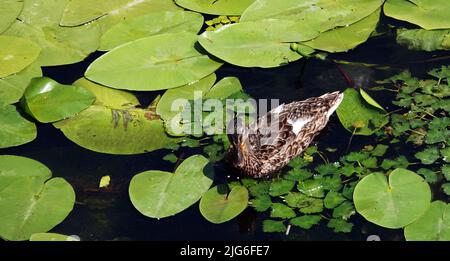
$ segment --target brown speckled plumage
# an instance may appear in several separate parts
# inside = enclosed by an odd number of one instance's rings
[[[293,158],[299,155],[309,146],[312,141],[326,125],[331,114],[336,110],[343,98],[343,94],[337,92],[325,94],[319,97],[315,97],[304,100],[281,105],[260,118],[255,122],[245,127],[240,134],[233,134],[231,139],[232,145],[229,151],[229,157],[233,165],[247,175],[257,178],[267,178],[281,169]],[[274,127],[278,122],[278,127],[274,135],[270,135],[270,126]]]

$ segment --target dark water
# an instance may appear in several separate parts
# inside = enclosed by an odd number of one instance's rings
[[[128,186],[132,176],[140,172],[153,169],[172,171],[173,165],[161,159],[169,152],[162,150],[137,156],[119,156],[96,153],[82,148],[65,138],[62,133],[49,124],[40,124],[38,128],[38,137],[35,141],[19,147],[0,150],[0,154],[9,154],[29,157],[45,164],[53,171],[53,175],[67,179],[75,189],[77,197],[75,208],[65,221],[51,231],[69,235],[78,235],[83,240],[365,240],[370,235],[378,235],[383,240],[403,240],[402,230],[387,230],[368,223],[358,216],[351,218],[355,225],[352,234],[336,234],[322,225],[307,231],[293,228],[289,235],[262,233],[261,221],[263,217],[248,209],[236,219],[221,225],[211,224],[202,217],[196,204],[178,215],[160,220],[147,218],[139,213],[130,202],[128,195]],[[303,60],[276,69],[250,69],[224,66],[217,73],[219,79],[226,76],[238,76],[246,91],[255,98],[280,99],[281,103],[320,95],[328,91],[343,90],[352,84],[343,75],[348,74],[356,86],[368,87],[375,86],[374,80],[382,80],[407,68],[419,77],[425,75],[426,71],[450,61],[435,59],[449,53],[431,53],[413,52],[397,45],[392,37],[381,36],[370,40],[365,44],[350,52],[328,56],[332,59],[387,65],[391,69],[381,70],[355,65],[340,65],[334,62],[311,59],[307,61]],[[333,147],[338,148],[336,155],[342,155],[350,137],[350,133],[343,129],[334,115],[328,126],[316,140],[320,148]],[[86,68],[100,54],[94,54],[84,62],[77,64],[44,69],[44,74],[62,83],[69,84],[82,76]],[[371,92],[372,96],[389,109],[391,95],[384,92]],[[97,191],[99,179],[106,175],[111,175],[111,184],[107,191]],[[369,137],[356,137],[350,150],[360,150],[362,145],[373,142]],[[150,103],[158,92],[138,92],[138,97],[144,105]],[[222,162],[216,166],[216,172],[219,179],[223,178],[229,170]]]

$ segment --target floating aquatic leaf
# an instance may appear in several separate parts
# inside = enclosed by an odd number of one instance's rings
[[[441,155],[443,160],[446,162],[450,162],[450,146],[448,146],[446,147],[441,149],[440,151],[440,155]]]
[[[270,217],[273,218],[281,218],[286,219],[295,217],[295,213],[293,209],[281,203],[273,203],[271,207],[272,211],[271,209]]]
[[[428,165],[432,164],[437,160],[440,158],[439,152],[438,148],[433,146],[434,147],[428,147],[422,151],[416,153],[415,156],[418,159],[422,162],[422,164]]]
[[[271,232],[285,232],[287,229],[283,221],[269,220],[264,220],[263,223],[263,231],[266,232],[270,233]]]
[[[329,209],[331,209],[335,208],[345,201],[346,199],[339,193],[334,191],[329,191],[324,199],[324,206]]]
[[[441,170],[444,176],[447,181],[450,181],[450,166],[449,164],[445,164],[443,165]]]
[[[99,50],[107,51],[125,43],[142,38],[160,34],[168,33],[187,32],[198,33],[203,24],[203,16],[197,13],[181,11],[167,11],[163,12],[157,12],[142,16],[140,16],[126,20],[114,26],[101,36]]]
[[[290,62],[300,59],[301,55],[291,50],[290,42],[295,42],[309,40],[319,34],[305,25],[298,22],[283,20],[276,20],[270,19],[268,20],[254,21],[223,26],[220,30],[204,32],[198,39],[200,44],[211,54],[231,64],[244,67],[255,67],[270,68],[288,64]]]
[[[313,226],[319,223],[322,218],[320,215],[302,215],[304,216],[297,217],[290,220],[290,223],[295,226],[297,226],[304,229],[309,229]]]
[[[227,187],[223,185],[219,185],[211,189],[203,195],[200,201],[200,205],[199,205],[201,214],[209,221],[213,223],[218,224],[223,223],[232,219],[237,216],[243,211],[247,208],[248,200],[248,192],[246,188],[242,186],[235,187],[229,192]]]
[[[251,205],[255,210],[259,212],[263,212],[267,210],[271,207],[272,203],[270,196],[266,195],[262,195],[262,196],[257,197],[251,201]]]
[[[160,90],[178,87],[187,84],[192,83],[212,73],[220,67],[220,63],[201,53],[194,47],[197,40],[197,36],[191,33],[183,32],[181,33],[163,34],[144,38],[122,45],[105,54],[92,63],[87,70],[85,75],[88,79],[104,85],[118,89],[139,90]]]
[[[108,176],[105,176],[101,177],[99,185],[99,188],[105,188],[109,186],[110,185],[111,177],[107,175]]]
[[[172,163],[176,163],[178,161],[178,157],[175,154],[171,153],[163,157],[163,161],[164,160],[168,161]]]
[[[431,183],[436,183],[438,179],[437,174],[436,172],[429,169],[423,168],[419,168],[421,169],[417,170],[417,174],[419,174],[424,177],[424,178],[427,182],[433,184]]]
[[[266,195],[268,195],[270,187],[270,183],[268,182],[258,182],[250,185],[246,185],[244,182],[244,180],[242,180],[244,185],[247,187],[250,193],[253,197],[258,197]]]
[[[369,105],[355,89],[350,88],[345,90],[344,95],[344,99],[340,105],[337,110],[337,114],[342,125],[349,131],[358,135],[370,135],[383,126],[388,123],[388,118],[381,110]],[[355,129],[352,124],[358,121],[362,121],[365,125],[363,127]]]
[[[283,178],[290,180],[298,181],[302,181],[307,179],[314,175],[313,174],[311,171],[310,171],[306,169],[291,169],[293,170],[289,170],[285,176]]]
[[[1,33],[7,29],[11,24],[13,24],[16,19],[22,10],[23,6],[23,0],[3,0],[2,3],[2,8],[0,11],[0,33]]]
[[[378,157],[380,157],[384,156],[389,147],[389,146],[381,144],[379,144],[373,149],[375,150],[371,151],[371,155]]]
[[[93,2],[90,0],[71,0],[66,6],[61,19],[61,26],[78,26],[96,20],[101,24],[103,33],[114,25],[125,20],[135,17],[148,14],[154,12],[182,10],[173,1],[161,0],[127,0],[101,1]]]
[[[51,79],[46,77],[32,79],[24,94],[22,104],[28,113],[40,122],[48,123],[49,122],[55,122],[75,115],[90,106],[95,100],[95,96],[88,90],[82,87],[66,85],[62,85]]]
[[[0,35],[0,78],[3,78],[12,74],[18,73],[27,67],[37,59],[39,55],[41,49],[38,45],[31,41],[27,39],[17,37]]]
[[[293,188],[295,184],[295,182],[290,180],[280,179],[281,180],[272,181],[270,185],[269,194],[274,197],[283,195],[289,193]]]
[[[2,34],[7,35],[25,38],[31,40],[41,47],[41,51],[37,61],[41,66],[51,66],[69,64],[75,63],[84,60],[87,56],[98,48],[100,33],[100,29],[96,23],[78,27],[61,27],[58,25],[40,27],[17,20]]]
[[[20,115],[15,106],[11,105],[7,105],[0,108],[0,148],[5,148],[9,147],[18,146],[30,142],[36,138],[37,132],[35,124],[27,120]]]
[[[450,196],[450,183],[446,183],[442,185],[442,189],[444,193],[448,196]]]
[[[357,211],[369,221],[381,226],[389,228],[401,228],[413,222],[421,216],[429,208],[431,197],[431,193],[429,185],[418,175],[413,172],[403,169],[395,169],[386,179],[386,176],[378,173],[367,176],[360,181],[356,187],[354,193],[354,203]]]
[[[129,190],[130,199],[137,210],[146,216],[154,218],[162,218],[174,215],[184,210],[199,200],[212,184],[214,174],[212,168],[208,165],[209,161],[201,155],[194,155],[183,161],[178,167],[174,173],[159,171],[148,171],[138,174],[131,179]]]
[[[348,222],[348,221],[341,219],[331,219],[328,223],[327,225],[328,227],[333,229],[334,232],[339,233],[348,233],[352,231],[353,225],[353,224]]]
[[[360,88],[360,93],[364,100],[369,104],[384,111],[386,110],[375,100],[367,93],[364,89]]]
[[[410,50],[431,51],[450,49],[450,43],[446,45],[446,39],[450,37],[450,30],[435,30],[413,29],[397,29],[397,37],[396,39],[398,44],[405,46]]]
[[[355,209],[353,203],[350,202],[350,201],[346,201],[344,202],[333,210],[333,218],[340,218],[346,220],[348,220],[351,216],[355,214]]]
[[[317,197],[320,198],[325,196],[324,191],[323,185],[319,179],[310,179],[300,182],[298,185],[298,190],[306,195],[313,197]]]
[[[153,109],[147,109],[133,108],[138,103],[137,99],[130,94],[122,91],[110,89],[99,85],[95,87],[86,80],[76,82],[77,86],[85,87],[98,96],[96,102],[91,106],[74,117],[55,123],[54,126],[59,129],[72,141],[85,148],[98,152],[114,154],[136,154],[143,153],[163,148],[167,145],[178,141],[178,139],[170,137],[165,133],[163,123],[158,117]]]
[[[0,216],[2,216],[2,221],[0,225],[0,237],[7,240],[28,240],[32,234],[44,232],[48,231],[65,219],[72,209],[75,201],[75,194],[71,185],[61,178],[47,179],[51,177],[51,173],[45,166],[29,159],[11,156],[2,156],[0,159],[2,165],[6,165],[7,169],[0,177]]]
[[[38,233],[31,235],[30,240],[31,241],[80,241],[80,239],[73,236],[69,236],[60,234],[52,233]]]
[[[313,198],[309,198],[303,202],[301,207],[299,208],[300,212],[305,214],[320,213],[323,211],[323,200],[321,199]]]
[[[395,159],[384,159],[381,165],[379,166],[385,170],[396,168],[407,168],[410,164],[405,156],[401,155],[403,156],[400,156]]]
[[[398,0],[387,0],[384,6],[384,11],[385,15],[401,20],[416,24],[427,30],[438,29],[445,29],[450,28],[450,19],[448,19],[448,15],[450,12],[450,2],[446,0],[414,0],[410,1]]]
[[[198,12],[203,13],[215,15],[241,15],[243,11],[256,0],[230,0],[232,1],[226,0],[175,0],[176,3],[184,8]]]
[[[11,104],[18,102],[22,96],[31,79],[37,77],[42,77],[42,72],[40,66],[36,63],[34,63],[29,66],[23,70],[16,74],[14,74],[4,78],[0,78],[0,107],[3,107],[4,105]]]
[[[321,33],[318,37],[306,42],[301,43],[315,49],[330,52],[342,52],[347,51],[354,48],[359,45],[367,41],[367,40],[375,29],[379,20],[380,14],[380,10],[377,10],[370,15],[357,22],[347,26],[340,27]]]
[[[450,209],[449,205],[441,201],[435,201],[431,203],[429,208],[424,215],[411,224],[405,227],[404,233],[406,240],[411,241],[450,241]]]
[[[52,175],[50,170],[46,166],[39,162],[29,158],[19,156],[9,155],[0,155],[0,191],[7,187],[16,180],[22,178],[26,178],[44,181],[48,180]]]

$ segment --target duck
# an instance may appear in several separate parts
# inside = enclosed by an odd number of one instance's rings
[[[327,124],[331,116],[336,110],[344,98],[344,94],[337,91],[338,92],[326,93],[321,96],[309,98],[305,100],[292,102],[287,104],[282,104],[267,113],[251,123],[245,124],[235,118],[234,132],[229,134],[230,146],[227,153],[228,159],[234,168],[248,176],[258,179],[267,179],[272,177],[291,161],[294,158],[298,156],[308,147],[314,139]]]

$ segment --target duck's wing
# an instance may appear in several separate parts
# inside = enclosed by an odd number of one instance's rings
[[[279,157],[290,158],[299,154],[308,146],[312,140],[326,125],[330,116],[336,109],[343,97],[341,93],[335,92],[318,97],[310,98],[306,100],[281,105],[271,111],[259,119],[256,123],[249,126],[249,129],[253,132],[248,137],[249,141],[256,156],[263,158],[268,158]]]

